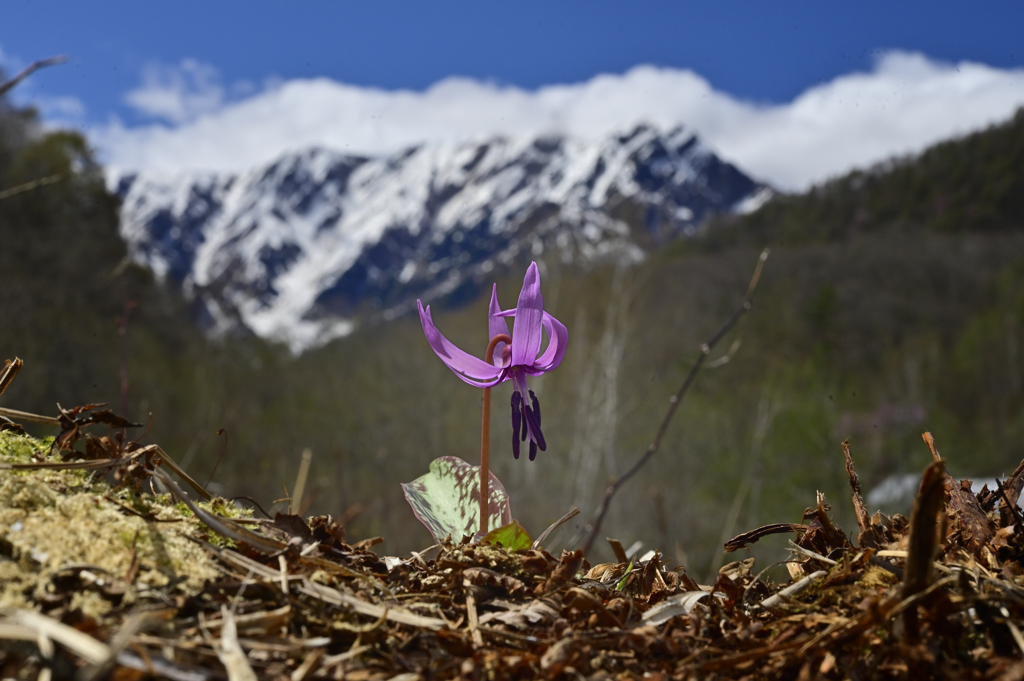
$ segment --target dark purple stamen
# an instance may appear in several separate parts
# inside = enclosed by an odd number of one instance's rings
[[[520,443],[520,427],[522,418],[520,410],[521,408],[522,397],[518,391],[513,391],[511,400],[512,414],[513,437],[512,441],[514,458],[518,459],[520,451],[519,449]]]
[[[541,451],[546,451],[546,442],[540,428],[539,421],[531,408],[527,407],[524,403],[522,407],[522,412],[525,420],[528,422],[533,438]]]
[[[539,402],[533,391],[529,391],[530,400],[532,407],[527,405],[521,393],[517,389],[512,395],[513,455],[518,460],[520,451],[520,441],[526,441],[529,434],[529,457],[532,462],[535,458],[538,450],[546,451],[546,442],[540,428],[541,422]]]
[[[531,399],[533,416],[535,417],[536,423],[536,427],[535,431],[543,443],[543,437],[540,433],[541,417],[539,402],[534,392],[530,389],[529,394]],[[538,450],[538,446],[536,442],[531,439],[529,451],[529,460],[534,461]]]

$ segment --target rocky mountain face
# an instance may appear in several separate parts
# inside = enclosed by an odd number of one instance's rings
[[[610,136],[598,142],[559,137],[526,140],[500,139],[455,146],[418,146],[387,157],[368,158],[320,148],[302,150],[241,174],[129,175],[114,179],[123,203],[120,229],[132,255],[195,302],[209,328],[221,331],[244,326],[258,335],[286,342],[296,353],[352,331],[358,324],[393,317],[408,310],[418,299],[457,298],[476,291],[494,268],[531,258],[584,264],[610,258],[641,260],[648,249],[696,230],[710,214],[753,211],[772,191],[720,159],[685,129],[663,132],[642,125],[628,134]]]

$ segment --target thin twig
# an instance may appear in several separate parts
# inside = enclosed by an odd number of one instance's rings
[[[742,343],[741,339],[737,338],[732,344],[726,354],[716,359],[705,364],[705,369],[712,369],[717,368],[726,364],[733,358],[739,349]]]
[[[109,658],[111,650],[109,646],[82,632],[58,621],[37,612],[11,607],[0,608],[0,615],[30,631],[37,636],[43,635],[61,644],[81,658],[91,664],[101,664]]]
[[[217,431],[218,436],[224,435],[224,439],[220,453],[207,482],[203,487],[204,491],[206,487],[208,487],[213,478],[226,451],[228,444],[228,435],[226,429],[222,428]]]
[[[712,338],[701,347],[700,354],[687,375],[678,391],[670,399],[670,405],[657,431],[654,439],[645,452],[630,469],[609,484],[595,517],[589,528],[589,534],[583,547],[583,554],[587,555],[592,548],[610,504],[611,499],[619,488],[639,471],[656,452],[662,440],[682,398],[693,382],[700,369],[713,349],[751,307],[754,293],[759,282],[763,268],[769,254],[769,249],[765,248],[759,258],[742,304]]]
[[[126,456],[115,458],[108,458],[87,460],[65,461],[37,461],[20,463],[18,462],[0,461],[0,470],[31,470],[35,469],[66,470],[98,470],[106,467],[125,466],[130,462],[134,461],[147,454],[163,452],[158,445],[148,445],[132,452]]]
[[[164,464],[197,492],[204,500],[208,501],[212,500],[212,496],[179,466],[163,449],[156,445],[152,445]]]
[[[0,408],[0,417],[6,417],[15,421],[25,421],[58,427],[61,425],[60,420],[56,417],[40,415],[7,408]]]
[[[769,609],[785,603],[787,599],[795,596],[804,590],[814,581],[827,575],[827,571],[821,570],[808,575],[789,586],[779,591],[775,594],[763,600],[759,605],[763,608]]]
[[[0,84],[0,96],[5,94],[37,70],[46,67],[66,62],[68,58],[62,55],[36,61],[31,64],[18,74],[9,80]]]
[[[221,535],[237,542],[245,542],[252,548],[263,553],[273,555],[284,549],[286,545],[280,542],[264,537],[234,523],[229,519],[218,516],[201,508],[191,501],[165,471],[158,467],[153,469],[153,474],[167,487],[175,501],[185,504],[194,515],[211,529]],[[273,571],[273,578],[277,578],[279,572]]]
[[[0,191],[0,200],[6,199],[19,194],[36,189],[36,188],[52,184],[63,178],[60,174],[54,174],[34,180]]]
[[[479,630],[479,619],[475,599],[471,588],[467,588],[465,599],[465,603],[467,614],[468,624],[474,648],[478,648],[483,646],[482,636]]]
[[[832,566],[838,565],[838,561],[826,557],[820,554],[810,550],[797,544],[791,540],[789,540],[790,550],[810,558]]]
[[[247,501],[255,506],[267,519],[273,518],[263,509],[261,505],[249,496],[241,495],[240,495],[229,498],[230,501],[243,500]]]
[[[292,498],[290,505],[290,513],[297,515],[301,512],[301,503],[310,466],[312,455],[311,449],[305,448],[301,455],[300,465],[293,491]]]
[[[1016,504],[1011,501],[1007,493],[1003,483],[996,479],[996,483],[998,492],[1013,516],[1015,521],[1019,524],[1024,522],[1024,518],[1022,518],[1020,511],[1017,509]]]
[[[575,505],[572,509],[545,529],[539,537],[533,542],[532,547],[534,549],[540,548],[551,533],[560,526],[580,513],[579,509]]]
[[[854,465],[849,443],[849,437],[841,443],[841,445],[844,455],[848,479],[851,489],[852,500],[858,525],[862,538],[867,536],[871,529],[870,515],[864,502],[859,481]]]
[[[0,395],[4,392],[12,382],[23,366],[23,361],[15,356],[15,360],[6,360],[3,368],[0,372]]]

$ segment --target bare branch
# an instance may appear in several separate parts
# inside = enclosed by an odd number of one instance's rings
[[[36,61],[32,63],[21,72],[9,80],[0,84],[0,96],[4,95],[37,70],[46,67],[66,62],[68,58],[62,55]]]
[[[58,174],[47,176],[4,190],[0,191],[0,200],[6,199],[21,193],[33,190],[39,187],[48,185],[56,182],[60,180],[62,176]]]
[[[589,527],[589,532],[582,551],[584,556],[589,553],[598,534],[612,498],[618,489],[642,468],[658,449],[682,398],[691,385],[713,349],[751,307],[755,291],[760,279],[764,264],[769,254],[767,247],[760,255],[745,296],[741,305],[711,339],[701,347],[700,354],[687,375],[678,391],[670,399],[670,405],[656,433],[654,439],[645,452],[630,469],[609,484],[594,519]]]

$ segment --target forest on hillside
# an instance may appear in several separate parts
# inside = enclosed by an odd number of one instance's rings
[[[605,525],[606,535],[659,548],[700,576],[722,561],[721,544],[734,531],[776,521],[796,522],[816,489],[838,501],[847,485],[840,442],[849,437],[866,490],[893,474],[920,471],[930,459],[919,433],[932,431],[954,477],[1005,475],[1024,453],[1024,111],[1005,124],[934,147],[922,154],[835,179],[803,195],[779,196],[752,215],[713,221],[698,237],[655,252],[641,266],[576,268],[541,262],[545,308],[569,327],[569,349],[560,369],[531,383],[543,402],[548,449],[533,462],[509,456],[508,386],[494,389],[492,468],[511,493],[514,516],[535,533],[577,504],[583,513],[556,534],[551,546],[573,544],[609,480],[643,452],[700,346],[738,306],[762,246],[773,247],[754,306],[712,360],[740,340],[732,359],[700,374],[654,460],[616,496]],[[209,339],[193,323],[188,306],[129,261],[117,231],[117,205],[85,140],[75,133],[43,130],[33,112],[0,104],[0,359],[20,356],[26,365],[0,406],[50,414],[63,406],[105,401],[129,418],[148,424],[144,441],[159,443],[200,482],[212,481],[225,496],[246,495],[268,508],[291,489],[304,447],[314,452],[306,512],[344,518],[351,538],[385,536],[380,553],[403,553],[432,543],[402,498],[399,484],[420,476],[433,458],[452,454],[473,462],[479,444],[480,394],[454,377],[430,350],[414,315],[367,329],[294,359],[286,350],[244,334]],[[434,306],[434,322],[460,348],[486,348],[486,296],[463,304]],[[525,262],[497,274],[499,296],[506,307],[515,304]],[[838,520],[853,525],[842,504],[836,504]]]

